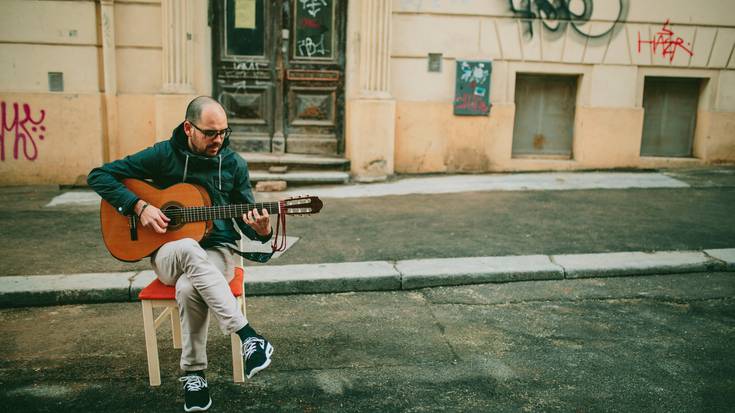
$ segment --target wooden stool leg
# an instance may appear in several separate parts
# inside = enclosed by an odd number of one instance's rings
[[[232,332],[231,337],[232,365],[233,367],[233,382],[240,383],[244,382],[244,360],[241,351],[241,341],[238,335]],[[243,302],[241,297],[238,297],[238,303],[242,307]]]
[[[146,346],[147,360],[149,376],[149,381],[151,386],[160,386],[161,382],[157,343],[155,322],[153,316],[153,310],[152,303],[148,300],[143,300],[142,305],[144,328]]]
[[[231,336],[232,358],[233,372],[233,382],[240,383],[244,382],[244,362],[243,357],[241,354],[241,340],[237,334],[233,333]]]
[[[179,314],[178,307],[172,307],[171,310],[171,318],[170,316],[173,344],[173,349],[182,349],[182,342],[181,323]]]

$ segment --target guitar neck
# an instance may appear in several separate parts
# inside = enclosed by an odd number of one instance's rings
[[[237,218],[251,210],[256,209],[260,212],[265,208],[271,216],[280,212],[279,202],[267,202],[265,203],[243,204],[235,204],[218,206],[187,207],[165,212],[168,217],[174,218],[180,222],[192,222]]]

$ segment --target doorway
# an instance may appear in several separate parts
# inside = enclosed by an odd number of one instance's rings
[[[536,157],[558,159],[570,159],[572,155],[572,149],[578,76],[555,75],[518,74],[516,79],[515,98],[516,110],[513,137],[512,157]]]
[[[691,157],[701,83],[701,79],[686,78],[647,77],[645,81],[643,98],[644,120],[641,152],[641,156],[684,157]]]
[[[233,130],[230,140],[234,151],[337,155],[344,153],[343,133],[346,1],[324,0],[211,0],[213,33],[213,94],[222,104],[227,112],[230,126]]]

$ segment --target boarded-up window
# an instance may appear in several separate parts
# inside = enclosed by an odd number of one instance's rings
[[[701,80],[689,78],[677,78],[647,77],[645,80],[643,102],[644,114],[644,123],[641,150],[641,156],[690,157],[692,153],[692,147]]]
[[[536,156],[558,158],[572,158],[572,143],[574,131],[574,122],[577,82],[578,76],[542,75],[518,74],[516,81],[515,96],[516,109],[512,151],[514,157]]]

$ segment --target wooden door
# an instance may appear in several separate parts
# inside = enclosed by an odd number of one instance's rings
[[[233,149],[241,151],[338,155],[343,153],[344,80],[344,39],[346,15],[346,1],[330,0],[212,0],[214,96],[225,106],[233,133],[231,138]]]

